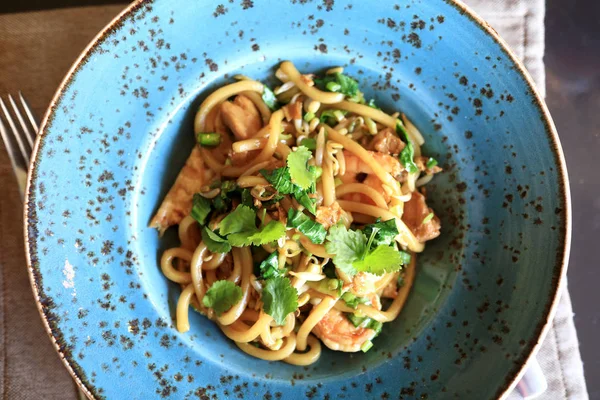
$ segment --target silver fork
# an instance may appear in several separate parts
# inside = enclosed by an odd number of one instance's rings
[[[0,96],[0,134],[7,150],[19,186],[22,199],[26,189],[28,169],[33,149],[39,126],[28,103],[25,99],[21,92],[18,92],[17,101],[10,95],[8,95],[8,102],[10,109]],[[77,387],[77,398],[80,400],[86,400],[86,397],[81,390]]]
[[[38,124],[27,102],[20,91],[18,97],[19,106],[10,94],[7,101],[12,109],[12,114],[4,101],[0,97],[0,109],[7,125],[0,116],[0,134],[7,150],[19,187],[22,198],[25,192],[27,177],[27,172],[37,132],[39,128]],[[10,128],[10,135],[6,125]]]

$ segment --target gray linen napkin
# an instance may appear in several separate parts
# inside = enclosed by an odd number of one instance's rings
[[[22,236],[21,205],[18,191],[5,150],[0,143],[0,186],[3,190],[0,199],[0,399],[76,399],[76,394],[70,376],[60,362],[45,333],[32,296],[25,265]],[[89,7],[16,14],[0,15],[0,94],[24,92],[37,115],[41,116],[62,78],[79,53],[102,27],[121,10],[122,6]],[[487,20],[504,38],[524,62],[537,83],[541,92],[545,93],[545,84],[543,58],[544,50],[544,0],[467,0],[468,4]],[[569,295],[565,289],[552,327],[537,356],[550,386],[541,399],[566,399],[587,400],[587,395]],[[510,400],[521,398],[517,393],[509,395]]]

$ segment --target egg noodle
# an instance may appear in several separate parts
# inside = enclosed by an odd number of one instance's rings
[[[182,287],[176,310],[176,327],[181,333],[190,330],[189,307],[212,319],[241,350],[257,358],[309,366],[320,358],[322,343],[333,350],[351,352],[368,351],[384,324],[397,318],[407,299],[416,274],[416,254],[423,251],[425,242],[439,235],[440,221],[425,203],[425,186],[440,169],[434,159],[420,155],[424,138],[405,115],[384,113],[358,89],[358,83],[338,67],[320,75],[302,74],[287,60],[280,65],[275,76],[283,83],[272,91],[262,83],[243,76],[236,76],[237,81],[212,92],[202,103],[195,117],[194,130],[198,142],[151,223],[162,234],[169,226],[178,225],[179,247],[167,249],[159,262],[165,276]]]

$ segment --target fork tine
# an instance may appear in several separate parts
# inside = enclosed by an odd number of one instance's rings
[[[34,133],[36,136],[39,129],[39,125],[34,116],[30,106],[24,97],[21,91],[18,92],[21,103],[21,104],[29,120],[35,131]],[[33,139],[35,140],[35,135]]]
[[[26,148],[20,133],[15,124],[3,100],[0,97],[0,106],[9,125],[13,132],[14,137],[17,141],[22,156],[26,164],[30,163],[29,162],[29,153]]]
[[[13,169],[20,168],[25,168],[25,165],[14,144],[14,141],[11,140],[7,129],[2,119],[0,117],[0,136],[4,142],[7,151],[10,159],[13,165]]]
[[[26,138],[28,143],[29,143],[30,149],[33,149],[33,137],[34,137],[30,128],[25,122],[21,114],[22,114],[14,100],[12,96],[9,93],[8,97],[9,101],[18,120],[20,125],[25,133]]]

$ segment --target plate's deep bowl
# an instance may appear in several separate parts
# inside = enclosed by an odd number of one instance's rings
[[[558,139],[546,109],[523,70],[493,32],[461,6],[449,0],[358,2],[324,0],[193,2],[181,0],[137,1],[93,41],[61,86],[45,120],[32,165],[26,205],[26,239],[32,281],[44,319],[68,367],[92,397],[113,399],[263,397],[369,398],[492,399],[508,392],[548,323],[564,273],[569,243],[569,204],[566,174]],[[192,119],[201,98],[237,72],[265,80],[282,59],[291,59],[304,72],[342,64],[385,110],[402,109],[426,136],[425,152],[441,160],[445,171],[428,188],[432,205],[443,220],[443,234],[418,258],[418,280],[399,320],[387,325],[370,352],[350,355],[325,351],[316,365],[305,368],[256,360],[242,353],[201,315],[191,315],[192,331],[180,335],[173,326],[174,304],[179,289],[165,280],[158,267],[159,253],[174,240],[173,235],[161,239],[146,225],[193,146]]]

